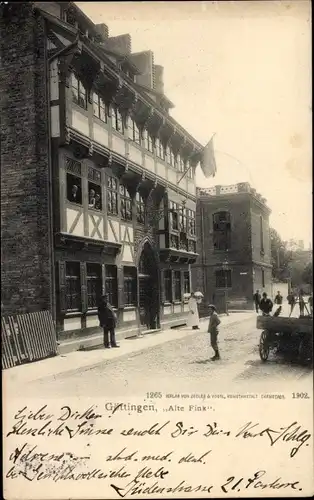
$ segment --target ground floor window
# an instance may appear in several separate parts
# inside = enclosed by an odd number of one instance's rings
[[[100,264],[93,264],[87,263],[86,267],[87,273],[87,303],[88,309],[97,309],[102,293],[102,269]]]
[[[113,306],[116,307],[118,306],[118,294],[117,271],[117,267],[112,265],[106,265],[105,268],[105,288],[109,303]]]
[[[123,271],[124,273],[124,305],[127,306],[132,306],[137,305],[137,275],[136,268],[132,267],[124,267]]]
[[[216,288],[231,288],[232,286],[231,274],[231,270],[217,270],[215,274],[216,280]]]
[[[181,291],[181,272],[179,271],[174,271],[174,300],[181,300],[182,296]]]
[[[183,277],[184,283],[184,293],[190,293],[190,276],[189,271],[184,271]]]
[[[164,272],[164,288],[165,298],[165,302],[171,302],[172,300],[172,287],[171,270],[167,270],[165,271]]]
[[[80,262],[66,262],[65,290],[66,306],[66,311],[68,312],[81,310],[81,294],[80,271]]]

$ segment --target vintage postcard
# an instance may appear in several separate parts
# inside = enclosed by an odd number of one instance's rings
[[[3,411],[3,495],[6,500],[74,500],[111,499],[310,497],[314,492],[313,427],[313,328],[311,122],[311,6],[308,0],[285,1],[77,2],[0,2],[1,164],[1,304]]]

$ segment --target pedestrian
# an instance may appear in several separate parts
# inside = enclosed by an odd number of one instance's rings
[[[214,351],[215,355],[211,358],[212,362],[220,359],[220,355],[218,347],[218,343],[217,341],[219,332],[218,327],[221,322],[216,311],[216,307],[213,304],[209,305],[209,318],[208,333],[210,333],[210,338],[211,346]]]
[[[308,299],[308,303],[310,310],[310,315],[313,316],[313,299],[312,292]]]
[[[301,289],[299,293],[298,301],[299,301],[300,316],[304,316],[305,303],[304,296],[304,291]]]
[[[259,311],[259,305],[261,300],[261,296],[259,290],[256,290],[255,294],[253,295],[253,299],[255,307],[256,313],[260,312]]]
[[[188,326],[195,330],[199,329],[199,317],[197,301],[194,292],[191,292],[191,295],[188,302],[189,313],[188,320]]]
[[[117,320],[116,315],[112,307],[109,303],[106,295],[102,295],[98,308],[98,316],[100,325],[103,329],[103,341],[105,349],[110,347],[115,348],[120,347],[116,342],[115,333],[115,329]],[[110,343],[109,340],[109,333],[110,335]]]
[[[288,294],[287,299],[288,303],[290,306],[290,310],[289,317],[290,317],[292,313],[296,303],[296,299],[295,295],[292,291]]]
[[[273,303],[270,298],[267,297],[267,293],[265,292],[263,292],[261,301],[259,306],[262,312],[263,316],[269,316],[271,311],[272,311],[273,305]]]
[[[280,291],[277,291],[277,295],[275,296],[274,303],[277,305],[282,305],[283,299],[282,295],[281,295]]]

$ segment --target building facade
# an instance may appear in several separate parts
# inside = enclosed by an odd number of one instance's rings
[[[140,325],[145,330],[174,326],[186,323],[187,305],[183,295],[190,290],[190,265],[196,261],[196,203],[195,168],[200,160],[203,147],[169,115],[172,104],[163,93],[163,67],[154,64],[153,52],[131,53],[131,40],[129,34],[110,38],[107,25],[94,25],[73,2],[26,2],[1,6],[1,111],[2,302],[4,315],[50,309],[56,322],[59,340],[78,335],[90,335],[98,329],[97,306],[100,295],[105,292],[117,312],[119,337],[134,335]],[[189,166],[188,173],[179,181]]]
[[[207,305],[212,302],[216,304],[219,310],[224,310],[226,300],[230,309],[249,309],[253,307],[253,293],[257,289],[271,293],[272,271],[269,226],[269,219],[270,211],[266,204],[266,200],[246,183],[240,183],[229,186],[217,186],[207,189],[198,189],[198,194],[196,218],[198,259],[192,267],[193,285],[194,290],[200,290],[204,295],[204,299],[201,313],[205,314]]]

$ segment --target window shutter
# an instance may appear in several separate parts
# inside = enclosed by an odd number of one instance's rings
[[[86,263],[84,262],[80,262],[80,273],[81,293],[81,310],[83,314],[87,312],[87,286],[86,267]]]
[[[106,273],[105,264],[102,264],[102,294],[103,296],[106,292]]]
[[[59,307],[61,315],[66,313],[66,263],[63,261],[59,261],[58,264],[59,284],[59,288],[58,292],[59,300]]]
[[[166,299],[165,287],[164,270],[161,270],[160,273],[160,281],[161,299],[161,303],[164,304]]]
[[[119,308],[123,308],[124,306],[124,278],[123,267],[117,269],[118,290],[118,306]]]

